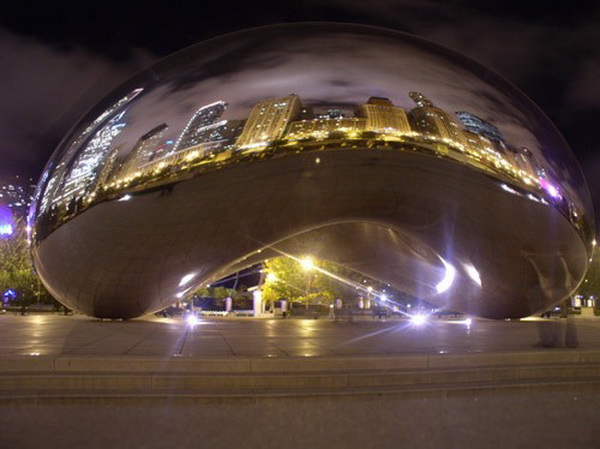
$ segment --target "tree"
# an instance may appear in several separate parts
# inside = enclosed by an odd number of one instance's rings
[[[590,264],[584,280],[577,290],[576,294],[584,296],[586,298],[593,296],[596,298],[600,298],[600,249],[596,246],[594,249],[592,262]],[[600,309],[600,300],[596,299],[595,304],[596,309]]]
[[[302,269],[300,263],[293,259],[286,257],[276,257],[265,262],[265,270],[266,274],[265,283],[263,289],[263,299],[267,301],[273,301],[281,299],[285,299],[291,301],[298,301],[306,294],[306,274]]]
[[[357,295],[356,285],[372,286],[377,292],[382,290],[381,284],[357,272],[337,264],[321,260],[298,260],[288,257],[276,257],[265,262],[265,283],[263,287],[263,300],[272,302],[280,299],[284,299],[294,302],[301,302],[317,304],[332,304],[335,299]]]
[[[225,287],[219,286],[214,287],[202,287],[194,292],[194,296],[204,297],[208,297],[213,298],[217,300],[221,300],[227,297],[233,297],[235,293],[234,289],[229,289]]]
[[[16,220],[14,233],[10,236],[0,238],[0,294],[10,289],[15,291],[17,294],[15,299],[19,302],[28,303],[35,301],[52,304],[56,302],[43,286],[33,268],[29,252],[27,237],[26,226],[23,220]]]

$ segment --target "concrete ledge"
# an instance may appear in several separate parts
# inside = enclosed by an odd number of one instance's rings
[[[222,372],[226,373],[239,372],[250,372],[250,359],[243,357],[197,358],[172,358],[125,356],[106,357],[86,356],[55,356],[54,361],[54,371],[59,372],[168,372]],[[2,358],[0,358],[0,373],[2,370]]]
[[[50,391],[36,392],[24,391],[0,392],[0,404],[18,406],[86,404],[102,405],[135,404],[193,405],[202,404],[251,404],[288,401],[334,401],[371,400],[379,402],[387,400],[404,399],[428,399],[445,400],[453,398],[476,397],[503,395],[547,394],[552,393],[587,394],[600,392],[600,379],[582,381],[578,380],[535,382],[512,382],[493,384],[429,385],[402,387],[338,389],[333,390],[323,389],[289,390],[242,390],[234,392],[222,391],[204,391],[192,390],[168,391],[140,390],[128,392],[120,392],[112,390],[54,392]]]
[[[58,373],[91,372],[116,373],[120,372],[157,373],[238,373],[242,374],[255,373],[285,373],[347,371],[433,369],[438,368],[561,364],[600,363],[600,350],[549,349],[519,352],[405,355],[340,357],[276,357],[270,358],[230,357],[196,358],[174,357],[170,358],[131,356],[6,356],[0,357],[0,373],[21,372],[54,372]]]
[[[497,389],[502,391],[547,388],[549,384],[561,388],[572,387],[597,389],[600,384],[600,352],[564,350],[549,350],[518,353],[413,355],[405,356],[298,358],[180,358],[165,359],[142,357],[82,357],[70,356],[48,357],[0,357],[0,401],[31,403],[33,397],[46,398],[63,397],[67,398],[84,397],[94,398],[99,395],[139,399],[143,396],[155,398],[170,397],[176,398],[199,397],[208,400],[244,400],[257,397],[317,396],[348,397],[358,394],[379,396],[388,394],[417,395],[438,395],[445,391],[477,392],[481,390],[489,394]]]

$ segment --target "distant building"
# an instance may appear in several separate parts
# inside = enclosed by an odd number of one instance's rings
[[[340,108],[329,108],[331,109],[327,109],[324,113],[316,114],[315,113],[315,118],[320,119],[340,119],[346,117],[346,115],[344,111]]]
[[[110,144],[106,145],[106,140],[113,140],[109,136],[115,137],[114,131],[122,131],[124,123],[114,126],[123,116],[128,106],[143,92],[144,88],[136,88],[107,108],[77,135],[72,137],[67,149],[60,163],[57,164],[49,174],[51,177],[45,190],[45,195],[41,202],[41,212],[56,206],[64,206],[74,198],[79,198],[85,195],[93,186],[98,169],[94,164],[101,163],[109,148]],[[98,154],[93,153],[98,149]]]
[[[523,147],[521,149],[513,151],[512,153],[516,166],[520,169],[528,174],[534,178],[538,178],[543,168],[538,164],[537,160],[533,154],[529,149]]]
[[[492,141],[486,137],[470,131],[462,131],[465,138],[465,145],[472,154],[473,151],[479,155],[486,155],[491,156],[498,159],[503,156],[497,151],[496,152],[496,147]]]
[[[99,174],[104,164],[105,159],[108,155],[112,141],[123,129],[126,125],[123,119],[126,111],[122,111],[106,123],[94,136],[87,144],[75,160],[69,173],[65,180],[62,188],[57,194],[53,201],[56,205],[66,205],[73,201],[77,201],[84,198],[95,189]]]
[[[192,147],[207,141],[208,137],[215,126],[223,125],[226,121],[217,122],[226,109],[227,104],[221,100],[216,102],[199,108],[187,124],[177,140],[173,148],[173,153]]]
[[[104,166],[100,172],[98,178],[97,187],[100,188],[104,187],[112,181],[114,175],[121,169],[122,165],[118,163],[118,157],[123,147],[123,144],[119,144],[114,147],[110,152],[107,158]]]
[[[434,139],[461,146],[465,145],[465,139],[461,130],[456,122],[443,110],[433,105],[429,99],[419,92],[410,92],[409,96],[415,103],[417,107],[410,110],[408,116],[411,127],[414,131],[424,136],[428,136]]]
[[[215,156],[230,148],[234,143],[241,132],[245,122],[242,120],[224,120],[214,124],[203,127],[205,135],[203,141],[195,145],[181,149],[176,152],[170,151],[166,152],[163,150],[159,156],[153,158],[145,164],[137,167],[135,172],[144,175],[154,170],[166,167],[172,167],[188,163],[199,160],[207,156]]]
[[[505,144],[504,138],[501,132],[497,127],[475,115],[465,111],[458,111],[454,113],[467,130],[471,132],[485,137],[493,141],[498,141]]]
[[[174,140],[170,139],[163,143],[158,146],[158,147],[153,153],[150,159],[150,162],[161,158],[167,155],[168,154],[172,154],[172,149],[175,142]]]
[[[127,156],[123,163],[123,167],[120,171],[120,177],[126,177],[132,175],[138,168],[152,160],[155,152],[158,148],[168,127],[165,123],[163,123],[155,127],[139,138],[131,151]]]
[[[302,110],[302,105],[298,96],[294,94],[281,98],[275,98],[261,101],[255,104],[236,143],[239,148],[249,148],[265,146],[271,142],[280,139],[284,134],[290,122],[296,119],[300,114]]]
[[[226,148],[235,144],[236,141],[242,132],[244,128],[246,121],[244,120],[227,120],[223,125],[216,129],[210,137],[214,141],[220,143],[220,148]]]
[[[379,133],[402,134],[411,134],[411,129],[406,112],[401,108],[394,106],[390,99],[379,97],[371,97],[366,104],[360,105],[357,112],[360,117],[366,117],[366,130]]]
[[[295,121],[290,124],[288,133],[286,134],[286,138],[292,140],[296,140],[308,138],[325,138],[329,133],[338,131],[343,132],[358,132],[366,130],[366,119],[353,117],[347,118],[317,118],[309,120],[305,120]]]
[[[11,211],[14,218],[25,218],[27,215],[35,189],[35,185],[31,179],[27,180],[16,177],[9,181],[0,183],[0,204],[4,205]]]

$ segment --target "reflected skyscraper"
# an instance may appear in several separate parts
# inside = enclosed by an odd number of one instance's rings
[[[455,114],[467,130],[475,134],[483,136],[492,141],[497,141],[505,144],[504,138],[500,130],[494,125],[471,113],[464,111],[457,111]]]
[[[227,107],[226,102],[219,101],[205,106],[198,109],[186,126],[176,142],[173,149],[173,153],[204,143],[210,140],[211,133],[217,128],[225,125],[225,121],[217,122]]]
[[[98,177],[97,188],[106,188],[108,184],[112,181],[113,176],[122,168],[122,164],[118,164],[118,158],[123,148],[122,144],[115,146],[111,151],[106,159],[105,165],[102,168]]]
[[[126,124],[123,119],[125,110],[111,119],[104,127],[100,129],[88,143],[76,159],[64,182],[62,190],[59,195],[55,198],[55,202],[66,204],[73,200],[78,201],[94,189],[100,170],[103,165],[104,159],[108,154],[110,150],[110,146],[113,140],[122,130]]]
[[[455,144],[460,146],[464,145],[464,138],[460,129],[457,124],[450,116],[447,112],[435,106],[429,99],[419,92],[410,92],[409,95],[417,106],[409,111],[408,117],[412,127],[415,132]]]
[[[163,123],[155,127],[142,136],[134,146],[127,157],[120,172],[120,177],[127,177],[135,173],[140,167],[154,159],[155,153],[159,146],[168,127],[165,123]]]
[[[85,179],[85,174],[89,171],[93,179],[97,175],[94,164],[98,165],[102,163],[102,158],[95,155],[95,147],[99,146],[99,152],[103,155],[109,150],[110,142],[106,145],[108,138],[111,142],[123,127],[117,124],[115,128],[110,127],[109,122],[116,124],[122,117],[126,108],[145,90],[139,87],[129,91],[105,109],[82,130],[78,130],[73,134],[68,136],[61,149],[61,162],[54,165],[47,166],[44,172],[43,180],[38,187],[46,192],[40,200],[40,211],[48,211],[50,208],[64,206],[74,198],[73,194],[81,196],[90,191],[90,184],[94,181]],[[70,184],[71,195],[65,195],[66,182]],[[83,157],[79,154],[87,148],[88,154]],[[80,165],[73,174],[74,164]],[[98,135],[103,132],[102,138]]]
[[[363,104],[359,107],[359,115],[366,118],[366,130],[380,133],[403,134],[411,134],[411,129],[406,112],[401,108],[394,106],[390,100],[386,98],[374,97],[370,97],[367,103]]]
[[[282,98],[275,98],[260,101],[254,105],[249,115],[246,123],[236,143],[239,148],[251,148],[265,146],[272,141],[277,140],[283,136],[289,123],[297,118],[302,109],[302,103],[297,95],[293,94]]]

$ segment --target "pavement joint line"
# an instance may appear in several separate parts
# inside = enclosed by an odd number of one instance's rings
[[[366,357],[275,357],[271,358],[253,357],[208,357],[172,358],[136,356],[91,356],[87,355],[29,356],[0,356],[0,372],[9,372],[24,369],[31,371],[40,371],[48,367],[55,372],[74,372],[90,370],[98,370],[97,365],[104,365],[109,371],[131,371],[140,372],[159,369],[163,371],[190,370],[200,370],[205,372],[210,368],[223,372],[238,372],[253,373],[267,371],[287,370],[313,372],[322,369],[334,370],[341,366],[354,370],[367,366],[382,370],[391,366],[397,369],[419,368],[428,369],[458,367],[478,367],[498,365],[507,366],[515,366],[539,364],[545,365],[560,363],[579,365],[600,361],[600,350],[586,351],[563,350],[544,352],[540,351],[509,353],[421,355],[380,356]]]
[[[87,401],[112,403],[119,400],[159,400],[174,401],[191,398],[195,401],[210,400],[237,402],[276,399],[294,399],[303,398],[312,399],[351,398],[371,397],[378,400],[396,396],[405,396],[414,397],[433,396],[444,399],[464,395],[479,397],[486,395],[506,394],[512,392],[521,394],[526,393],[574,390],[581,392],[599,391],[600,387],[600,379],[562,379],[542,382],[536,381],[527,382],[523,381],[496,383],[466,383],[450,385],[430,384],[416,387],[406,386],[355,388],[320,389],[270,390],[252,388],[233,392],[224,390],[220,391],[180,390],[176,391],[140,390],[121,392],[113,390],[84,390],[63,392],[39,390],[34,392],[12,391],[7,394],[0,392],[0,403],[33,403],[37,405],[49,402]]]

